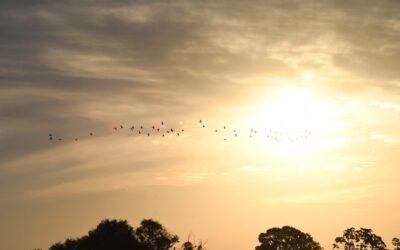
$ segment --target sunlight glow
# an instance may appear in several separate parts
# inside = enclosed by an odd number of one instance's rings
[[[335,147],[343,143],[343,140],[339,140],[340,144],[334,137],[335,130],[339,122],[335,120],[338,107],[334,101],[324,99],[311,89],[300,88],[289,86],[272,89],[270,89],[268,95],[259,103],[255,113],[251,115],[252,124],[257,124],[257,129],[264,132],[264,136],[267,138],[274,153],[289,160],[293,160],[305,157],[310,154],[322,149],[331,147]],[[308,79],[316,76],[307,74]]]

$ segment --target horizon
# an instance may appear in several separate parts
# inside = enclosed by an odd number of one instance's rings
[[[400,236],[399,191],[400,162],[400,2],[395,0],[303,1],[272,0],[243,2],[238,0],[204,1],[65,1],[40,0],[36,1],[1,1],[0,7],[0,242],[6,250],[43,249],[68,237],[80,237],[104,219],[125,219],[133,226],[145,218],[151,218],[161,222],[168,230],[182,237],[191,234],[206,242],[209,250],[242,250],[256,248],[258,235],[270,228],[289,225],[309,234],[326,249],[331,249],[335,239],[348,227],[370,228],[390,246],[391,239]]]

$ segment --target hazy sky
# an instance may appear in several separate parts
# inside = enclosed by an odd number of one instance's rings
[[[350,226],[371,228],[389,244],[392,237],[400,236],[399,190],[400,164],[400,0],[242,1],[52,1],[0,1],[0,240],[2,249],[13,250],[44,248],[67,237],[81,236],[104,218],[127,219],[134,227],[144,218],[156,219],[185,240],[190,233],[203,240],[211,250],[236,250],[255,249],[259,233],[276,226],[290,225],[309,233],[329,250],[334,239]],[[126,128],[143,124],[146,132],[152,125],[185,130],[181,136],[140,135]],[[277,141],[267,137],[270,128],[281,136]],[[60,142],[47,140],[49,132],[64,139]],[[116,133],[112,128],[121,124],[126,127]],[[298,139],[306,131],[311,133],[306,138]],[[258,130],[250,139],[251,129]],[[198,123],[203,119],[206,129]]]

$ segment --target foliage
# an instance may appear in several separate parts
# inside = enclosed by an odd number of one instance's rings
[[[158,222],[151,220],[143,220],[140,227],[135,230],[128,224],[126,220],[121,221],[115,220],[103,220],[96,228],[88,232],[88,234],[80,238],[74,239],[68,239],[63,243],[57,243],[51,246],[49,250],[111,250],[169,250],[178,241],[178,237],[176,235],[172,235]]]
[[[140,227],[136,229],[136,235],[140,242],[150,249],[153,250],[166,250],[170,249],[173,245],[179,241],[178,235],[173,235],[168,232],[161,224],[155,221],[151,220],[143,220]]]
[[[261,233],[258,238],[260,245],[256,247],[256,250],[288,250],[286,249],[295,250],[320,250],[322,249],[319,243],[315,242],[312,237],[308,233],[304,233],[297,229],[289,226],[285,226],[281,228],[272,228],[267,230],[266,233]]]
[[[356,250],[369,250],[367,249],[376,250],[386,250],[386,245],[383,241],[381,237],[373,233],[371,229],[363,228],[357,230],[352,227],[347,229],[346,229],[341,237],[336,237],[335,242],[333,245],[333,249]]]
[[[201,241],[197,244],[192,242],[188,240],[189,241],[184,242],[181,247],[180,249],[183,250],[205,250],[204,244]]]
[[[394,250],[400,250],[400,239],[398,238],[393,238],[392,241],[393,247],[394,245]]]

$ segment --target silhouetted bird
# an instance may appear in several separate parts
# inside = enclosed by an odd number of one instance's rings
[[[166,135],[162,134],[163,137]]]
[[[215,132],[217,133],[218,131],[216,128]]]
[[[146,134],[149,136],[150,136],[150,133]]]
[[[138,134],[141,134],[141,131],[139,131]]]
[[[133,126],[129,129],[134,130],[134,126]]]
[[[121,130],[123,127],[121,124],[120,126]]]
[[[203,125],[203,128],[205,128],[205,125]]]
[[[164,125],[164,123],[165,122],[161,121],[161,125]]]
[[[63,138],[58,138],[59,141],[63,140],[61,139]]]
[[[161,131],[160,130],[160,128],[157,128],[157,132]]]
[[[202,123],[202,120],[199,120],[199,123]]]
[[[90,136],[93,136],[93,134],[94,133],[90,132]]]
[[[75,138],[75,141],[78,141],[78,138]]]
[[[152,126],[153,131],[155,128],[155,126]]]
[[[175,131],[171,128],[170,131],[173,132]]]
[[[49,137],[49,140],[53,140],[53,138],[51,137]]]
[[[114,130],[117,131],[117,127],[114,127]]]
[[[52,135],[53,134],[49,133],[49,137],[52,137]]]
[[[140,126],[141,129],[143,129],[143,126]]]
[[[226,129],[226,126],[222,127],[225,129]]]
[[[181,132],[184,132],[184,129],[182,129]]]
[[[180,136],[179,132],[178,134],[177,132],[177,136]]]

